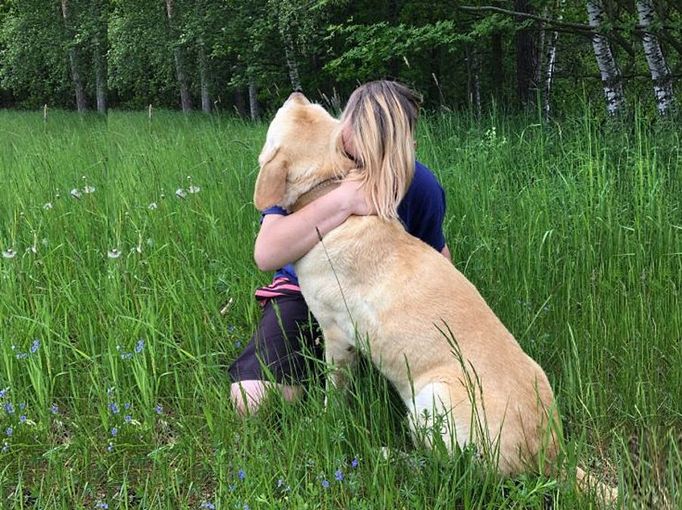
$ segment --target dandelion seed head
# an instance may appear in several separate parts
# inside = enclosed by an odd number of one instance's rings
[[[108,444],[107,449],[108,452],[112,452],[114,450],[114,446],[113,442],[110,441]]]
[[[10,448],[9,443],[6,441],[4,441],[2,451],[2,453],[6,453]]]
[[[191,194],[195,194],[200,192],[201,190],[200,186],[190,185],[187,191]]]
[[[156,210],[158,208],[158,204],[156,202],[152,202],[148,205],[148,209],[151,210]]]
[[[17,254],[17,252],[12,248],[8,248],[8,249],[2,252],[2,254],[3,258],[10,259],[14,258]]]
[[[84,194],[90,194],[95,192],[96,190],[97,189],[93,186],[85,185],[87,186],[84,186],[83,190],[82,190]]]
[[[120,257],[121,253],[117,248],[113,248],[112,250],[108,251],[108,257],[112,259],[116,259]]]
[[[48,202],[44,204],[43,207],[44,210],[49,210],[53,208],[53,204],[50,202]]]
[[[74,198],[79,199],[82,197],[82,193],[76,188],[74,188],[70,191],[70,195]]]
[[[26,250],[27,253],[37,254],[37,247],[34,243],[34,245],[27,247]]]
[[[187,195],[187,192],[182,188],[178,188],[175,193],[178,198],[185,199]]]

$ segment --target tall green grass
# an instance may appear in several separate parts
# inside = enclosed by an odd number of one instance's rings
[[[251,292],[270,278],[256,269],[251,255],[259,218],[250,201],[266,125],[161,112],[150,120],[140,113],[113,113],[106,119],[55,112],[44,122],[39,114],[0,111],[0,320],[0,390],[8,389],[0,400],[0,501],[7,508],[170,508],[369,508],[546,508],[587,508],[595,501],[574,491],[568,481],[533,476],[503,481],[463,455],[452,458],[412,446],[400,408],[382,377],[364,367],[346,394],[334,395],[325,411],[322,387],[313,387],[302,403],[284,404],[274,397],[258,416],[240,420],[230,408],[225,368],[248,340],[260,314]],[[680,467],[682,442],[682,210],[682,158],[679,127],[647,124],[641,118],[622,128],[600,124],[586,116],[551,125],[494,115],[478,120],[462,115],[432,116],[421,121],[418,157],[435,170],[447,191],[448,209],[445,229],[454,262],[478,288],[529,354],[544,367],[555,389],[567,438],[566,457],[620,486],[630,507],[676,508],[682,503]],[[394,449],[389,460],[380,455],[384,445]]]

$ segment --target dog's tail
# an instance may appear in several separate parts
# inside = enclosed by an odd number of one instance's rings
[[[595,493],[601,502],[608,507],[614,507],[618,500],[619,493],[617,488],[604,483],[579,467],[576,467],[576,480],[578,488],[581,492],[587,492],[591,491]]]

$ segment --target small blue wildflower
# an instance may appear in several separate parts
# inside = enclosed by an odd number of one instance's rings
[[[216,508],[216,507],[213,503],[206,501],[205,501],[201,503],[200,508],[202,509],[211,510],[215,510]]]
[[[5,433],[7,437],[11,437],[12,436],[14,431],[12,427],[10,426],[11,427],[7,427]]]
[[[248,504],[244,503],[243,508],[242,506],[242,510],[250,510],[250,508]]]
[[[132,403],[127,402],[125,403],[124,404],[124,409],[128,410],[129,409],[130,409],[132,405],[130,404]]]
[[[129,424],[132,420],[132,416],[131,415],[127,415],[124,417],[124,421]]]
[[[101,509],[106,510],[110,507],[109,506],[106,502],[97,502],[95,506],[96,509]]]
[[[340,482],[344,480],[344,475],[343,473],[340,469],[335,472],[335,479]]]
[[[237,340],[234,345],[235,345],[236,348],[241,348],[242,346],[242,344],[240,340]]]
[[[5,412],[8,414],[13,414],[15,411],[15,409],[12,403],[10,402],[6,402],[3,407],[4,407]]]
[[[18,406],[19,410],[22,411],[26,408],[26,403],[20,403]]]
[[[325,480],[322,480],[321,484],[323,488],[328,489],[330,486],[330,484],[328,480],[324,479]]]
[[[59,412],[59,408],[57,404],[55,403],[53,403],[50,408],[50,412],[53,414],[58,414]]]
[[[132,359],[133,354],[130,352],[122,352],[120,355],[121,359],[126,361]]]
[[[238,472],[238,478],[243,481],[246,477],[246,474],[244,470],[242,469],[241,468]]]
[[[118,404],[114,402],[111,402],[108,407],[113,414],[118,414],[120,411]]]
[[[135,353],[139,354],[143,351],[145,342],[144,343],[144,339],[139,339],[135,346],[134,351],[135,349]]]
[[[357,457],[356,457],[352,460],[351,465],[352,468],[357,468],[359,464],[359,461]]]
[[[118,429],[115,427],[114,426],[111,430],[111,433],[112,437],[116,437],[118,433]]]
[[[20,423],[22,423],[22,424],[26,422],[27,420],[27,419],[26,415],[21,415],[19,418]]]
[[[228,485],[228,489],[230,492],[234,492],[236,489],[236,485],[234,484],[230,484]]]
[[[36,353],[39,349],[41,344],[40,340],[36,339],[35,339],[32,344],[30,348],[30,352],[32,353]]]
[[[9,390],[9,387],[2,389],[0,389],[0,399],[4,398]]]
[[[155,407],[155,412],[158,414],[162,414],[163,412],[163,406],[161,404],[157,404]]]

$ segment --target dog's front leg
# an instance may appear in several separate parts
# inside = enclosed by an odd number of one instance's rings
[[[347,369],[352,365],[356,358],[356,352],[352,343],[347,340],[346,336],[340,328],[334,326],[324,330],[325,352],[325,361],[328,369],[326,383],[325,407],[327,405],[329,392],[332,388],[343,389],[347,383]]]

